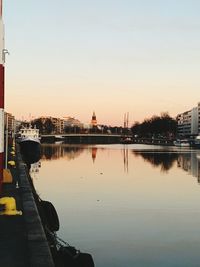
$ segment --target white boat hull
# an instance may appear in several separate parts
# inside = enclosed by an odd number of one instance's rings
[[[174,144],[176,147],[190,147],[191,146],[189,142],[179,142],[175,141]]]
[[[40,139],[39,138],[35,138],[27,136],[28,137],[19,138],[18,141],[19,143],[28,142],[32,142],[35,143],[33,142],[38,143],[40,144]]]

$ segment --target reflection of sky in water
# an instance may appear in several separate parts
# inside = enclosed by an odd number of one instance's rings
[[[117,145],[103,146],[65,146],[45,145],[43,149],[43,155],[39,172],[34,180],[36,188],[41,198],[52,201],[56,207],[60,218],[61,228],[58,234],[65,240],[84,251],[89,252],[93,255],[97,267],[143,267],[147,266],[172,267],[185,266],[190,267],[199,266],[200,257],[199,253],[200,247],[200,188],[197,182],[199,175],[199,152],[184,150],[171,149],[166,152],[164,148],[158,148],[147,146],[121,146]]]

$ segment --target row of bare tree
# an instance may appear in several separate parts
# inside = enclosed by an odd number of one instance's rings
[[[147,137],[170,138],[174,138],[176,134],[177,130],[177,124],[176,120],[171,117],[170,117],[168,113],[163,113],[159,116],[155,115],[148,119],[145,119],[142,123],[136,122],[134,124],[131,128],[132,132],[134,136],[143,137]]]

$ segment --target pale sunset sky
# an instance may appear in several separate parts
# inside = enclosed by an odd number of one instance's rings
[[[147,117],[167,111],[173,116],[192,108],[200,101],[200,0],[75,0],[71,1],[65,0],[4,0],[3,7],[3,13],[5,28],[5,45],[10,53],[6,61],[6,111],[10,112],[19,119],[45,115],[62,117],[67,116],[72,116],[86,123],[90,121],[93,111],[96,112],[98,123],[110,125],[123,125],[124,113],[129,112],[130,124],[136,121],[141,121]]]

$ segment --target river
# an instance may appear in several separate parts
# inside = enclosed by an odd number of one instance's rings
[[[72,245],[84,252],[92,253],[96,267],[198,267],[200,260],[200,171],[200,150],[178,149],[174,147],[167,147],[136,145],[90,145],[42,144],[42,157],[39,165],[32,166],[31,173],[36,190],[42,199],[51,201],[55,206],[59,216],[61,226],[58,235]]]

